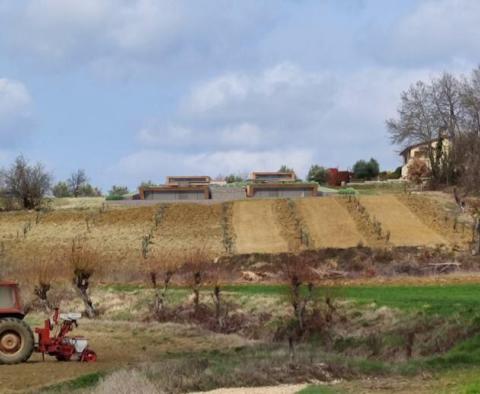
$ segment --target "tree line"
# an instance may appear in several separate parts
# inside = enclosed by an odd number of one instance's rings
[[[42,163],[31,164],[26,160],[24,156],[20,155],[14,161],[12,165],[8,168],[0,170],[0,190],[1,196],[4,202],[4,208],[10,209],[17,207],[28,209],[37,209],[41,206],[45,196],[50,193],[57,197],[88,197],[101,196],[102,194],[99,188],[93,186],[89,183],[85,171],[80,169],[72,173],[67,180],[53,184],[53,176],[47,171]]]
[[[473,70],[470,75],[457,77],[449,73],[445,73],[439,77],[417,82],[410,86],[408,90],[402,92],[396,118],[388,119],[386,123],[392,142],[404,147],[416,144],[425,144],[426,154],[429,162],[428,175],[433,187],[450,186],[461,186],[467,193],[480,192],[480,67]]]

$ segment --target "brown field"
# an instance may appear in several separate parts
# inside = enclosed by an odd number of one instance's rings
[[[398,199],[393,195],[384,195],[382,196],[365,196],[360,198],[361,203],[365,206],[370,215],[380,221],[383,232],[390,231],[390,242],[396,246],[405,245],[413,246],[418,245],[424,245],[433,246],[439,244],[448,244],[447,240],[434,231],[432,228],[428,227],[409,209]]]
[[[358,231],[352,218],[344,207],[338,203],[335,198],[310,198],[299,200],[297,204],[304,220],[307,226],[315,248],[336,247],[352,247],[358,245],[360,241],[365,244],[365,239]]]
[[[236,237],[235,244],[237,253],[250,253],[254,252],[265,253],[269,253],[284,252],[288,251],[288,244],[281,234],[281,223],[278,222],[275,206],[276,200],[257,200],[255,201],[243,201],[235,202],[233,208],[233,227]]]
[[[221,204],[204,205],[196,204],[178,204],[166,206],[164,217],[161,221],[158,227],[154,232],[154,243],[152,247],[152,251],[168,248],[181,251],[187,248],[206,248],[215,254],[219,254],[223,253],[221,220],[222,208]]]
[[[161,205],[134,207],[83,208],[85,204],[82,200],[79,208],[63,208],[39,214],[35,212],[0,212],[0,259],[14,263],[21,262],[32,256],[49,256],[55,251],[68,249],[74,238],[81,237],[99,252],[108,271],[118,280],[124,279],[120,275],[131,277],[138,274],[142,258],[141,251],[142,237],[151,232],[153,236],[152,253],[167,249],[181,251],[191,248],[209,248],[215,256],[224,253],[225,222],[234,242],[233,249],[235,253],[276,253],[297,250],[301,231],[306,230],[311,240],[310,248],[346,248],[356,246],[359,242],[371,246],[384,246],[385,240],[375,242],[367,228],[355,220],[355,212],[347,210],[348,206],[335,198],[305,198],[289,202],[285,200],[268,200],[236,201],[231,204],[231,209],[224,210],[221,204],[166,204],[161,219],[156,223],[155,218],[161,210]],[[445,244],[466,246],[471,235],[470,224],[462,222],[453,230],[454,216],[441,204],[428,197],[381,195],[361,197],[362,204],[366,207],[371,217],[380,221],[384,232],[391,231],[391,245],[408,246]]]

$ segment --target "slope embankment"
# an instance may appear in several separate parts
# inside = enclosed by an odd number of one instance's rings
[[[234,203],[232,223],[235,235],[235,248],[237,253],[276,253],[288,251],[288,242],[283,238],[281,229],[282,223],[278,220],[278,216],[276,210],[276,200],[253,200],[251,201],[239,201]]]
[[[390,241],[393,245],[400,246],[418,246],[422,245],[429,246],[434,246],[440,244],[448,244],[447,240],[436,232],[430,227],[426,226],[412,211],[393,195],[383,195],[381,196],[366,196],[360,198],[360,202],[366,209],[372,218],[378,220],[381,224],[383,232],[390,232]]]
[[[345,208],[334,198],[309,198],[298,200],[297,205],[305,223],[308,227],[310,236],[313,241],[314,248],[324,248],[329,247],[342,248],[353,247],[360,243],[365,244],[365,240],[362,234],[358,230],[353,219]]]

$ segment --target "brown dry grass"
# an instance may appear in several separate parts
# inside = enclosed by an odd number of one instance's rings
[[[440,244],[448,244],[447,240],[426,225],[406,206],[394,195],[383,195],[381,196],[365,196],[360,198],[360,202],[365,206],[370,215],[380,221],[384,232],[390,231],[390,243],[398,246],[403,245],[410,246],[421,245],[434,246]]]
[[[345,208],[340,204],[336,198],[309,198],[296,201],[304,221],[308,227],[310,235],[314,243],[314,248],[335,247],[352,247],[358,245],[361,241],[364,245],[366,241],[364,237],[358,230],[353,219]]]
[[[281,229],[282,225],[278,219],[275,208],[276,200],[253,200],[251,201],[238,201],[234,203],[233,210],[233,226],[236,236],[235,244],[237,253],[249,253],[253,252],[264,253],[275,253],[288,251],[288,243],[281,235]]]
[[[399,195],[398,199],[410,209],[425,225],[439,233],[451,243],[461,246],[466,246],[471,239],[471,223],[467,214],[461,214],[457,206],[453,203],[453,199],[450,195],[442,194],[443,200],[436,196],[424,195]],[[457,217],[457,223],[455,223],[455,217]]]
[[[292,252],[298,251],[302,248],[301,233],[302,229],[301,228],[302,224],[296,208],[296,204],[293,200],[279,199],[281,200],[276,200],[274,205],[276,214],[278,219],[278,222],[282,224],[280,228],[282,237],[286,240],[288,246],[288,250]]]
[[[102,262],[106,281],[126,281],[143,280],[145,271],[142,253],[142,238],[151,232],[153,243],[148,251],[154,255],[166,250],[184,254],[187,249],[208,247],[216,257],[225,253],[225,232],[222,226],[227,222],[234,244],[234,253],[275,253],[298,250],[299,221],[308,231],[310,241],[309,248],[339,247],[344,248],[356,246],[360,241],[369,246],[385,246],[385,240],[378,240],[361,223],[356,221],[355,212],[348,211],[346,199],[326,198],[308,198],[294,200],[296,215],[292,215],[286,200],[258,200],[233,202],[231,211],[222,209],[222,204],[168,204],[156,226],[160,206],[107,208],[106,210],[94,209],[85,210],[65,209],[43,213],[38,217],[36,212],[0,212],[0,275],[10,275],[8,267],[22,264],[31,256],[41,255],[47,256],[70,247],[73,239],[81,236],[102,255]],[[434,245],[438,243],[458,243],[459,238],[464,241],[468,233],[452,232],[452,221],[446,226],[435,217],[437,208],[424,197],[412,197],[404,204],[397,197],[390,195],[361,197],[371,216],[375,216],[382,224],[383,232],[391,231],[391,245]],[[226,221],[225,211],[229,216]],[[24,234],[26,226],[29,230]],[[440,231],[445,237],[439,236]]]
[[[163,218],[154,232],[153,244],[151,249],[153,253],[157,250],[166,248],[183,252],[188,249],[195,248],[207,248],[213,253],[220,254],[224,251],[223,242],[223,234],[221,225],[222,213],[222,208],[221,204],[208,205],[192,204],[170,204],[166,210]]]

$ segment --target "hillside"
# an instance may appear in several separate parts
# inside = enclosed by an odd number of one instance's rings
[[[359,224],[353,220],[352,215],[340,202],[340,197],[297,199],[287,205],[287,200],[256,200],[207,205],[199,204],[167,204],[143,207],[120,207],[103,206],[92,208],[63,208],[39,214],[35,212],[0,212],[0,250],[3,261],[18,262],[41,256],[50,256],[52,252],[68,248],[75,237],[83,237],[101,253],[103,262],[119,270],[121,265],[128,271],[142,261],[141,248],[142,238],[151,232],[153,239],[152,252],[168,249],[181,251],[191,248],[207,247],[219,255],[225,252],[225,238],[227,233],[232,236],[234,253],[277,253],[292,250],[292,245],[299,245],[299,225],[310,236],[310,248],[347,248],[362,243],[369,246],[368,238]],[[447,213],[436,206],[432,208],[430,200],[425,197],[414,197],[404,198],[390,195],[360,197],[369,214],[381,222],[383,230],[391,233],[390,244],[397,246],[409,246],[465,243],[469,233],[462,228],[463,233],[442,227],[439,223],[445,223]]]

